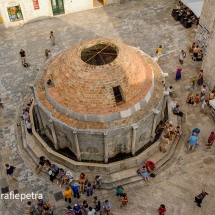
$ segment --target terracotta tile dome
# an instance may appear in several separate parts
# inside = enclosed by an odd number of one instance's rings
[[[47,82],[50,76],[55,85],[46,89],[48,93],[54,101],[67,109],[80,114],[106,114],[126,110],[144,99],[153,84],[153,74],[152,69],[145,58],[136,50],[119,41],[107,39],[95,39],[83,43],[79,43],[72,46],[52,59],[47,66],[44,74]]]

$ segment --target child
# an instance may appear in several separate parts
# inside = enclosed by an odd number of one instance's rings
[[[140,171],[141,175],[144,179],[146,183],[150,183],[149,178],[148,172],[147,171],[146,166],[143,166],[141,170]]]
[[[196,93],[195,100],[195,102],[193,106],[195,106],[199,104],[201,100],[199,95],[200,94]]]
[[[194,82],[193,80],[190,84],[190,88],[189,89],[191,93],[194,89]]]
[[[197,81],[197,79],[194,75],[193,80],[193,81],[194,87]]]

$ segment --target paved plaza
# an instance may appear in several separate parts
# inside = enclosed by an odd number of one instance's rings
[[[150,186],[143,183],[135,183],[126,185],[125,189],[129,197],[129,203],[126,208],[120,209],[119,202],[114,190],[104,191],[100,194],[96,191],[100,200],[109,199],[112,205],[112,211],[114,215],[122,214],[127,215],[151,215],[158,214],[156,210],[161,203],[165,204],[167,208],[167,214],[180,215],[211,215],[215,213],[214,203],[215,199],[215,146],[209,149],[204,146],[210,133],[215,130],[215,123],[212,119],[210,113],[204,114],[200,112],[200,107],[189,107],[184,104],[189,91],[189,85],[194,75],[198,77],[198,72],[201,66],[200,62],[194,62],[188,54],[188,47],[195,38],[196,26],[186,29],[172,18],[171,13],[175,0],[136,0],[130,1],[126,0],[124,5],[117,4],[63,16],[57,16],[53,18],[26,24],[22,26],[8,29],[0,29],[0,95],[4,103],[4,109],[0,109],[0,162],[1,166],[0,175],[0,184],[2,188],[10,184],[10,190],[17,190],[21,193],[39,192],[56,208],[54,214],[63,214],[63,209],[66,205],[63,200],[57,201],[53,195],[64,190],[49,182],[48,177],[44,178],[42,174],[38,176],[34,171],[34,167],[29,163],[27,154],[20,150],[21,134],[20,128],[17,124],[22,113],[22,104],[31,91],[29,85],[33,83],[37,75],[37,71],[45,61],[45,56],[44,52],[46,48],[50,49],[53,56],[74,43],[88,39],[102,37],[118,39],[131,46],[138,47],[149,55],[154,57],[157,48],[161,43],[163,47],[163,54],[158,62],[164,73],[170,74],[166,79],[166,86],[173,85],[176,94],[174,98],[180,105],[181,109],[185,114],[186,119],[183,125],[183,135],[171,159],[165,169],[151,181]],[[22,209],[26,207],[26,200],[22,202],[15,200],[10,202],[0,200],[0,215],[23,215]],[[187,140],[191,130],[196,127],[201,129],[199,144],[193,152],[187,150]],[[176,67],[178,66],[178,57],[182,48],[187,54],[183,67],[181,80],[177,82],[174,80]],[[15,182],[5,175],[4,163],[9,163],[17,167],[16,176],[20,182]],[[211,194],[205,198],[201,208],[197,207],[194,202],[194,196],[200,193],[203,188]],[[19,55],[20,48],[25,49],[27,56],[27,61],[32,65],[28,68],[22,67]],[[54,31],[56,42],[56,46],[50,46],[49,35],[50,30]],[[86,199],[91,203],[93,198],[86,198],[84,194],[78,203]],[[200,88],[196,87],[194,92],[199,92]]]

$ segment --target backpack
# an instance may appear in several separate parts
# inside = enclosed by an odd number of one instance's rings
[[[35,208],[32,204],[30,207],[30,211],[32,212],[36,212]]]
[[[24,62],[24,67],[30,67],[30,64],[26,62],[25,64]]]

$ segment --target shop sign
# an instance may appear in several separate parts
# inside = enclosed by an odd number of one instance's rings
[[[33,0],[34,10],[36,10],[40,9],[39,2],[39,0]]]

